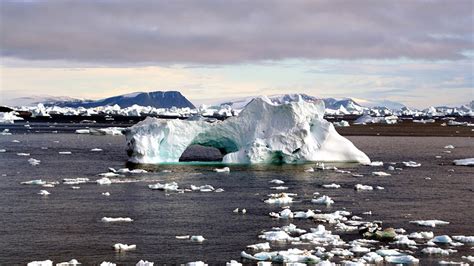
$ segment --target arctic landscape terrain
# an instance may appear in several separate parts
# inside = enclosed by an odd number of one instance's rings
[[[4,242],[0,260],[8,264],[52,265],[52,261],[64,263],[58,265],[94,264],[109,265],[113,263],[145,265],[168,263],[196,265],[213,264],[239,265],[297,263],[314,265],[413,264],[472,263],[472,222],[472,191],[474,136],[472,103],[457,107],[432,107],[422,110],[411,109],[402,105],[365,107],[350,99],[321,99],[304,94],[293,94],[251,97],[209,106],[196,107],[179,92],[157,92],[117,96],[97,101],[76,100],[33,102],[26,106],[2,106],[0,147],[2,168],[2,212],[9,215],[3,222]],[[15,254],[20,248],[22,252],[21,258]]]

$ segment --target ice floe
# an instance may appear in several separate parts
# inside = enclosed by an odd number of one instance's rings
[[[98,148],[94,148],[89,151],[95,152],[99,152],[104,150],[99,148]]]
[[[373,174],[371,175],[380,176],[391,176],[391,174],[381,171],[376,171],[371,173]]]
[[[82,265],[79,261],[75,259],[71,259],[70,261],[66,262],[61,262],[56,264],[56,266],[73,266]]]
[[[334,199],[333,201],[329,196],[324,195],[320,197],[315,199],[312,199],[311,202],[315,204],[321,204],[329,206],[330,205],[334,203]]]
[[[64,178],[63,180],[63,184],[68,185],[73,185],[87,183],[90,181],[89,178]]]
[[[410,167],[414,168],[422,166],[420,165],[422,164],[412,161],[408,161],[406,162],[402,162],[405,167]]]
[[[45,190],[41,190],[38,194],[44,196],[50,195],[51,193]]]
[[[58,153],[58,154],[63,155],[69,155],[73,153],[70,151],[61,151],[59,152]]]
[[[269,194],[270,198],[264,201],[265,203],[274,204],[287,204],[293,202],[293,198],[289,196],[295,194],[287,193],[277,193],[275,194]]]
[[[190,237],[190,239],[192,242],[196,242],[201,243],[205,241],[206,239],[201,235],[194,235]]]
[[[101,178],[97,180],[96,181],[97,184],[100,185],[108,185],[112,184],[112,182],[109,178],[105,177],[104,177],[102,178]]]
[[[340,185],[333,183],[332,184],[328,184],[322,185],[322,187],[327,188],[331,188],[336,189],[341,187]]]
[[[421,252],[427,254],[435,254],[444,255],[446,256],[456,252],[458,251],[451,249],[444,249],[437,247],[427,247],[423,249],[422,248]]]
[[[114,243],[113,248],[117,251],[127,251],[136,250],[136,246],[135,244],[131,245],[119,243],[115,244]]]
[[[452,240],[453,239],[460,242],[465,243],[473,244],[474,242],[474,236],[468,236],[458,235],[454,235],[456,236],[452,236]]]
[[[361,191],[373,190],[373,187],[368,185],[356,184],[354,188],[356,189],[354,190]]]
[[[226,167],[222,168],[214,168],[213,171],[216,172],[221,173],[230,172],[230,168],[229,167]]]
[[[285,182],[281,180],[276,179],[272,179],[274,180],[269,181],[269,183],[278,184],[284,184]]]
[[[154,262],[150,262],[146,260],[141,260],[135,265],[138,266],[154,266]]]
[[[433,232],[415,232],[408,235],[409,238],[418,239],[432,239],[434,236]]]
[[[125,222],[131,222],[135,221],[131,218],[127,217],[104,217],[100,220],[103,222],[108,223]]]
[[[474,166],[474,158],[467,158],[465,159],[461,159],[455,160],[452,162],[456,165],[461,166]]]
[[[39,165],[41,161],[33,158],[29,158],[31,159],[28,159],[28,163],[33,166],[35,166]]]
[[[450,223],[445,221],[439,220],[416,220],[414,221],[410,221],[410,223],[413,223],[422,226],[432,227],[436,227],[436,225],[445,225]]]
[[[53,266],[53,261],[49,260],[45,260],[43,261],[33,261],[28,263],[27,266]]]
[[[149,185],[148,186],[150,189],[155,190],[174,191],[179,191],[179,188],[178,183],[174,182],[172,182],[163,184],[160,183]]]

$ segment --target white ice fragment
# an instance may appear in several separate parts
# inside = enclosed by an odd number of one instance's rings
[[[99,185],[110,185],[112,183],[110,179],[106,177],[103,177],[103,178],[96,180],[96,183]]]
[[[385,259],[386,262],[397,264],[415,264],[419,263],[419,259],[416,258],[410,255],[402,255],[398,256],[386,256]]]
[[[0,153],[5,153],[6,151],[6,149],[0,149]]]
[[[285,182],[281,180],[276,179],[272,179],[274,180],[269,181],[269,183],[278,184],[284,184]]]
[[[251,245],[248,245],[247,248],[255,250],[270,250],[270,246],[269,242],[265,242],[263,243],[259,243]]]
[[[442,244],[448,244],[453,242],[451,238],[447,235],[440,235],[442,236],[437,236],[432,239],[431,241],[435,243]]]
[[[98,148],[94,148],[89,151],[95,152],[99,152],[104,150],[99,148]]]
[[[416,220],[414,221],[410,221],[410,223],[413,223],[422,226],[432,227],[436,227],[436,225],[445,225],[450,223],[445,221],[439,220]]]
[[[401,162],[403,163],[405,167],[409,167],[414,168],[422,166],[420,165],[422,164],[412,161],[409,161],[405,162]]]
[[[363,247],[358,245],[354,245],[349,251],[353,253],[366,253],[370,252],[370,248]]]
[[[100,176],[109,178],[107,177],[115,177],[120,176],[119,174],[112,172],[105,172],[107,173],[103,173],[97,174]]]
[[[396,170],[395,169],[395,167],[391,165],[387,167],[387,170],[392,171]]]
[[[381,171],[376,171],[371,173],[374,175],[377,176],[391,176],[391,174]]]
[[[12,143],[20,143],[20,141],[18,140],[12,140]]]
[[[131,218],[127,217],[123,218],[125,217],[115,217],[117,218],[111,217],[104,217],[100,220],[103,222],[109,223],[116,222],[132,222],[135,221]]]
[[[454,160],[453,162],[454,164],[460,166],[474,166],[474,158],[467,158],[465,159]]]
[[[219,188],[214,191],[217,193],[225,192],[224,191],[224,189],[220,188]]]
[[[69,151],[61,151],[59,152],[58,153],[58,154],[63,155],[69,155],[73,153]]]
[[[229,167],[225,167],[223,168],[214,168],[213,171],[216,172],[221,173],[226,172],[230,172],[230,168]]]
[[[401,236],[397,236],[397,240],[391,243],[391,244],[400,245],[415,246],[416,244],[416,242],[412,240],[411,240],[405,235],[399,235]]]
[[[78,186],[72,186],[71,189],[76,190],[81,188]]]
[[[131,245],[119,243],[115,244],[113,246],[116,251],[125,251],[136,250],[136,245]]]
[[[364,165],[375,167],[379,167],[384,165],[385,164],[381,161],[373,161]]]
[[[104,261],[99,265],[102,266],[116,266],[116,264],[111,262]]]
[[[33,261],[28,263],[27,266],[53,266],[53,261],[49,260],[45,260],[43,261]]]
[[[39,165],[41,161],[33,158],[29,158],[31,159],[28,159],[29,164],[33,166],[35,166]]]
[[[200,261],[196,261],[194,262],[190,262],[186,263],[186,266],[207,266],[209,265],[204,262]]]
[[[38,194],[44,196],[50,195],[50,192],[49,192],[45,190],[41,190]]]
[[[340,188],[341,186],[337,184],[333,183],[332,184],[328,184],[322,185],[322,187],[327,188]]]
[[[468,255],[470,256],[462,256],[462,258],[467,260],[471,262],[474,262],[474,256]]]
[[[385,188],[381,186],[376,186],[376,189],[379,190],[384,190]]]
[[[444,249],[437,247],[427,247],[423,249],[422,248],[421,252],[427,254],[436,254],[448,256],[449,255],[458,251],[451,249]]]
[[[175,182],[169,182],[171,183],[160,184],[160,183],[149,185],[148,186],[150,189],[155,190],[173,191],[178,191],[179,189],[178,184]]]
[[[456,148],[452,145],[448,145],[443,148],[445,149],[452,149]]]
[[[75,259],[71,259],[70,261],[66,262],[57,263],[56,266],[74,266],[81,265],[81,263]]]
[[[270,189],[277,190],[286,190],[289,188],[285,186],[277,186],[275,187],[270,187]]]
[[[304,172],[314,172],[315,171],[314,168],[310,167],[312,168],[305,169]]]
[[[362,177],[365,175],[361,174],[353,173],[352,176],[355,177]]]
[[[330,205],[334,203],[334,199],[333,201],[329,196],[324,195],[316,199],[312,199],[311,202],[317,204],[321,204],[329,206]]]
[[[190,239],[192,242],[196,242],[201,243],[205,241],[206,239],[201,235],[194,235],[196,236],[191,236]]]
[[[356,184],[354,188],[356,189],[354,190],[360,191],[364,191],[373,190],[373,187],[368,185]]]
[[[85,183],[89,182],[89,178],[64,178],[63,180],[63,184],[69,185],[73,185]]]
[[[370,252],[366,254],[361,258],[368,263],[373,264],[377,264],[383,261],[383,257],[378,254],[374,252]]]
[[[137,266],[154,266],[154,262],[150,262],[145,260],[144,262],[144,260],[140,260],[136,265]]]
[[[412,233],[408,236],[409,238],[418,239],[432,239],[434,236],[433,232],[416,232]]]
[[[17,156],[30,156],[30,153],[17,153]]]
[[[179,236],[175,236],[176,239],[181,239],[179,240],[188,239],[190,238],[190,235],[181,235]]]
[[[293,200],[293,198],[288,195],[290,194],[284,193],[278,193],[274,194],[271,194],[269,199],[268,199],[264,201],[265,203],[274,204],[287,204],[292,202]]]
[[[468,243],[470,244],[474,243],[474,236],[470,236],[456,235],[457,236],[452,236],[453,239],[460,242],[464,243]]]
[[[242,266],[242,264],[234,260],[229,261],[231,262],[226,262],[226,266]]]
[[[45,183],[47,182],[40,179],[36,179],[38,180],[33,180],[21,182],[20,184],[27,185],[42,185],[47,184]]]
[[[88,129],[78,129],[74,132],[77,134],[90,134],[90,130]]]

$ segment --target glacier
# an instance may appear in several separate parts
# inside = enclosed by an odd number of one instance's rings
[[[347,139],[338,134],[333,125],[324,119],[325,106],[323,100],[305,101],[300,97],[291,102],[275,103],[265,96],[261,96],[250,101],[238,115],[220,122],[212,123],[201,120],[168,120],[149,117],[133,126],[125,130],[129,161],[135,163],[150,164],[179,162],[179,159],[188,146],[196,144],[219,149],[224,155],[222,162],[232,164],[277,163],[299,163],[316,161],[331,162],[345,162],[370,163],[368,156],[357,148]]]

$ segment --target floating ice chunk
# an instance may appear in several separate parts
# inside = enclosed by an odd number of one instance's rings
[[[362,177],[365,175],[361,174],[353,173],[352,176],[355,177]]]
[[[247,212],[247,210],[246,209],[242,209],[242,214],[246,214]]]
[[[28,162],[31,164],[29,165],[35,166],[39,165],[41,161],[33,158],[29,158],[31,159],[28,159]]]
[[[434,236],[433,232],[416,232],[412,233],[408,236],[409,238],[418,239],[432,239]]]
[[[145,260],[144,262],[144,260],[140,260],[136,265],[137,266],[154,266],[154,262],[150,262]]]
[[[196,261],[194,262],[190,262],[186,263],[186,266],[207,266],[209,265],[204,262],[200,261]]]
[[[81,188],[78,186],[72,186],[71,189],[76,190]]]
[[[275,194],[270,194],[270,198],[264,201],[265,203],[274,204],[287,204],[292,202],[293,200],[293,198],[289,196],[291,194],[283,193],[277,193]]]
[[[286,190],[290,187],[282,186],[277,186],[275,187],[270,187],[270,189],[277,190]]]
[[[89,151],[95,152],[99,152],[104,150],[99,148],[98,148],[94,148]]]
[[[89,182],[89,178],[64,178],[63,180],[63,184],[69,185],[73,185],[85,183]]]
[[[47,182],[40,179],[36,179],[38,180],[33,180],[21,182],[20,184],[27,185],[42,185],[47,184],[45,183]]]
[[[267,261],[258,261],[257,264],[257,266],[272,266],[272,263]]]
[[[376,186],[376,189],[379,190],[384,190],[385,188],[381,186]]]
[[[373,190],[373,187],[368,185],[356,184],[355,186],[355,190],[360,191],[364,191]]]
[[[214,168],[213,171],[216,172],[221,173],[226,172],[230,172],[230,168],[229,167],[225,167],[223,168]]]
[[[53,261],[49,260],[45,260],[43,261],[33,261],[28,263],[27,266],[53,266]]]
[[[190,235],[182,235],[180,236],[175,236],[176,239],[181,239],[181,240],[185,239],[189,239],[190,237]]]
[[[397,264],[415,264],[419,263],[419,259],[416,258],[410,255],[402,255],[398,256],[386,256],[385,259],[386,262]]]
[[[364,165],[375,167],[379,167],[384,165],[385,164],[381,161],[373,161]]]
[[[190,186],[190,187],[192,191],[209,192],[211,192],[215,190],[213,186],[209,185],[198,186],[200,187],[193,185]]]
[[[470,236],[456,235],[457,236],[453,236],[452,238],[457,241],[464,243],[470,243],[470,244],[474,243],[474,236]]]
[[[448,261],[446,261],[442,260],[438,262],[438,264],[443,265],[454,265],[469,266],[469,264],[467,263],[462,262]]]
[[[140,174],[147,173],[149,172],[143,169],[134,169],[129,171],[131,172],[129,173],[134,174]]]
[[[333,183],[332,184],[328,184],[322,185],[322,187],[327,188],[340,188],[341,186],[337,184]]]
[[[405,167],[409,167],[414,168],[422,166],[420,165],[422,164],[413,161],[410,161],[406,162],[401,162],[403,163]]]
[[[396,241],[391,243],[391,244],[400,245],[415,246],[416,244],[416,242],[412,240],[410,240],[407,236],[403,235],[395,237],[398,239]]]
[[[370,252],[366,254],[361,258],[368,263],[375,264],[377,264],[383,261],[383,257],[378,254],[374,252]]]
[[[169,182],[171,183],[160,184],[160,183],[149,185],[148,186],[150,189],[155,190],[173,191],[178,191],[179,189],[178,184],[175,182]]]
[[[462,258],[467,260],[471,262],[474,262],[474,256],[468,255],[470,256],[462,256]]]
[[[433,254],[446,255],[446,256],[456,252],[458,251],[451,249],[443,249],[436,247],[427,247],[423,249],[422,248],[421,252],[427,254]]]
[[[131,245],[119,243],[115,244],[113,246],[116,251],[125,251],[136,250],[136,245]]]
[[[109,128],[92,129],[90,130],[90,134],[95,135],[114,135],[112,136],[119,135],[123,135],[122,130],[123,132],[124,128],[116,127],[107,127]]]
[[[90,134],[90,130],[88,129],[78,129],[74,132],[77,134]]]
[[[191,236],[190,239],[192,242],[196,242],[201,243],[205,241],[206,239],[201,235],[194,235],[196,236]]]
[[[247,248],[254,250],[270,250],[270,246],[269,242],[264,242],[266,243],[259,243],[251,245],[248,245]]]
[[[238,213],[239,212],[239,208],[237,208],[233,210],[234,213]]]
[[[45,190],[41,190],[38,194],[44,196],[50,195],[50,192],[49,192]]]
[[[315,171],[314,168],[310,167],[312,168],[305,169],[304,172],[314,172]]]
[[[335,127],[348,127],[350,126],[349,122],[345,121],[346,120],[342,120],[338,122],[332,122]]]
[[[334,203],[334,199],[333,201],[329,196],[324,195],[316,199],[312,199],[311,202],[317,204],[321,204],[329,206],[330,205]]]
[[[104,261],[99,265],[102,266],[116,266],[116,264],[111,262]]]
[[[306,212],[302,211],[298,211],[293,213],[293,216],[294,218],[307,219],[314,217],[315,213],[313,210],[308,209]]]
[[[474,158],[467,158],[465,159],[454,160],[453,162],[454,164],[460,166],[474,166]]]
[[[269,181],[269,183],[278,184],[284,184],[285,182],[281,180],[276,179],[272,179],[274,180]]]
[[[431,241],[435,243],[444,244],[448,244],[453,242],[451,238],[447,235],[440,235],[442,236],[437,236],[432,239]]]
[[[72,266],[81,265],[81,263],[75,259],[71,259],[70,261],[66,262],[57,263],[56,266]]]
[[[387,167],[387,170],[392,171],[396,170],[395,169],[395,167],[391,165]]]
[[[445,149],[452,149],[456,148],[452,145],[448,145],[443,148]]]
[[[20,143],[20,141],[18,140],[12,140],[12,143]]]
[[[5,153],[6,151],[6,149],[0,149],[0,153]]]
[[[268,231],[259,236],[259,238],[264,239],[268,241],[282,241],[291,240],[292,238],[291,236],[284,231],[279,230],[277,231]]]
[[[106,177],[103,177],[103,178],[96,180],[96,183],[99,185],[110,185],[112,183],[110,179]]]
[[[390,256],[400,256],[405,255],[397,250],[393,249],[380,249],[376,251],[377,254],[383,257]]]
[[[119,174],[112,172],[108,172],[107,173],[103,173],[97,174],[100,176],[109,178],[107,177],[115,177],[120,176]]]
[[[370,252],[370,248],[359,246],[361,245],[354,245],[349,251],[353,253],[366,253]]]
[[[226,266],[242,266],[242,264],[234,260],[229,261],[231,262],[226,262]]]
[[[377,172],[372,172],[373,175],[378,176],[391,176],[391,174],[381,171],[375,171]]]
[[[445,225],[450,223],[445,221],[439,220],[416,220],[414,221],[410,221],[410,223],[413,223],[422,226],[432,227],[436,227],[436,225]]]
[[[61,155],[69,155],[73,153],[69,151],[59,151],[61,152],[57,152]]]
[[[103,222],[109,223],[116,222],[133,222],[134,220],[132,218],[126,217],[125,218],[121,217],[115,217],[117,218],[111,217],[104,217],[100,220]]]

